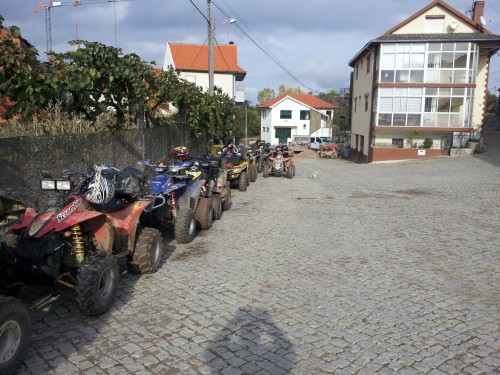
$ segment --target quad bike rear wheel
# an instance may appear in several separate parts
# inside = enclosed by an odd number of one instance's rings
[[[111,308],[115,298],[118,284],[119,272],[117,262],[115,258],[112,254],[103,252],[98,252],[87,257],[81,265],[78,273],[76,289],[77,299],[80,309],[84,314],[93,316],[102,314]]]
[[[203,230],[207,230],[211,227],[213,223],[214,213],[214,209],[212,203],[212,199],[208,198],[202,197],[199,201],[195,216],[196,218],[196,223],[198,228]]]
[[[249,175],[250,179],[251,182],[255,182],[257,179],[258,173],[257,169],[257,165],[254,163],[250,165],[250,171]]]
[[[257,173],[262,173],[263,169],[263,161],[262,157],[260,157],[258,158],[257,167]]]
[[[244,172],[241,172],[238,180],[238,190],[244,192],[242,191],[246,191],[248,186],[248,176],[246,171],[242,171]]]
[[[174,232],[174,236],[176,240],[179,244],[185,244],[190,242],[194,239],[196,227],[195,215],[193,209],[189,207],[178,209],[176,220],[175,218]]]
[[[0,298],[0,374],[13,374],[22,362],[26,355],[31,337],[31,320],[29,312],[27,308],[22,302],[15,298],[1,295]]]
[[[263,176],[264,178],[268,178],[269,176],[269,164],[267,163],[265,163],[263,167]]]
[[[292,179],[294,175],[294,165],[290,165],[288,168],[287,173],[287,177],[290,179]]]
[[[139,227],[137,231],[135,249],[131,260],[129,264],[131,270],[136,273],[149,274],[155,273],[159,269],[162,253],[162,239],[160,231],[158,229],[146,227]]]
[[[222,199],[220,194],[218,193],[214,193],[212,196],[212,204],[214,211],[214,219],[216,220],[220,220],[222,216],[222,208],[223,210],[222,203]]]
[[[230,184],[231,183],[227,182],[225,188],[224,188],[226,191],[227,192],[223,201],[223,205],[222,207],[224,211],[227,211],[231,208],[232,204],[231,193]]]

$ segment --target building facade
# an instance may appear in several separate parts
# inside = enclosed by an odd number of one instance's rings
[[[201,44],[168,43],[165,55],[163,67],[165,71],[170,65],[179,73],[180,77],[201,87],[208,92],[209,84],[208,46]],[[237,52],[237,46],[233,44],[219,45],[214,47],[214,86],[218,87],[232,99],[237,99],[237,92],[236,83],[245,79],[246,71],[238,65]]]
[[[308,141],[311,134],[322,136],[331,136],[331,131],[332,119],[334,114],[335,106],[312,95],[306,94],[282,94],[277,97],[259,105],[257,107],[261,112],[261,139],[267,143],[275,145],[280,141],[286,144],[295,141]]]
[[[369,42],[349,63],[353,70],[351,105],[352,111],[351,147],[353,157],[365,162],[371,162],[425,158],[448,154],[450,148],[463,146],[470,137],[480,137],[483,124],[490,57],[500,49],[500,36],[493,34],[484,27],[484,1],[475,1],[472,18],[463,15],[442,0],[436,0],[379,37]]]

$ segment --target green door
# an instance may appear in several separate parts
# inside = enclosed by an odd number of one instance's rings
[[[291,138],[291,128],[275,128],[275,137],[279,139],[279,142],[283,142],[283,144],[287,144],[288,143],[288,139]]]

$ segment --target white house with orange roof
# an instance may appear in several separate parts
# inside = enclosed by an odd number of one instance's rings
[[[320,99],[314,95],[306,94],[282,94],[277,97],[259,105],[257,107],[261,112],[261,139],[267,143],[276,144],[281,141],[285,144],[297,140],[309,140],[310,135],[327,136],[331,136],[331,122],[336,106]]]
[[[500,49],[500,35],[495,35],[485,28],[484,11],[485,1],[474,1],[472,19],[461,13],[443,1],[435,0],[391,29],[381,36],[370,41],[353,57],[349,64],[353,69],[351,93],[352,103],[351,154],[360,161],[369,162],[416,159],[448,154],[449,149],[453,146],[461,146],[468,137],[480,137],[485,114],[485,105],[490,59]]]
[[[170,65],[179,73],[182,78],[199,86],[208,92],[209,82],[208,51],[208,46],[203,44],[168,43],[166,50],[163,67],[165,71]],[[214,86],[218,87],[231,98],[236,99],[237,92],[236,87],[236,82],[243,81],[247,72],[238,65],[237,52],[237,46],[231,43],[226,45],[220,45],[214,46]]]

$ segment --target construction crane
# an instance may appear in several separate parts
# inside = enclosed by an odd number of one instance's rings
[[[52,44],[51,21],[51,8],[55,7],[68,6],[72,6],[76,7],[82,5],[88,4],[105,3],[112,3],[124,1],[132,1],[130,0],[85,0],[63,1],[59,1],[47,0],[47,4],[44,0],[39,0],[40,4],[38,8],[33,11],[33,15],[34,14],[44,9],[45,17],[46,44],[47,54],[52,50]]]

